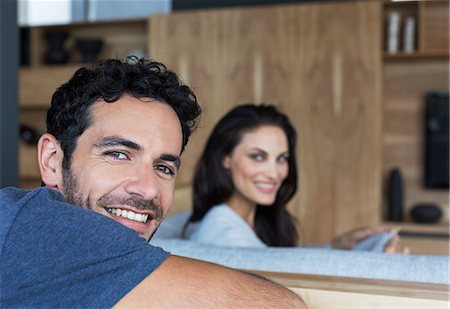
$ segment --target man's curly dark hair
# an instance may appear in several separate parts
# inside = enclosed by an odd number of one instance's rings
[[[91,107],[100,100],[110,103],[117,101],[122,95],[127,94],[137,98],[150,98],[171,106],[178,116],[182,128],[183,138],[182,151],[184,150],[190,135],[197,125],[197,120],[200,114],[201,110],[194,93],[188,86],[183,84],[176,73],[167,69],[164,64],[154,61],[130,56],[123,61],[116,59],[109,59],[98,63],[96,67],[92,69],[82,68],[78,69],[70,80],[58,88],[52,97],[51,106],[47,113],[47,131],[58,139],[64,153],[63,168],[69,168],[72,154],[76,147],[78,138],[92,123]]]

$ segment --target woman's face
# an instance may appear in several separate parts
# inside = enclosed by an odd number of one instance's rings
[[[228,202],[234,204],[229,206],[248,205],[270,205],[274,203],[278,189],[288,174],[288,158],[289,154],[288,141],[284,132],[280,127],[272,125],[265,125],[244,133],[240,142],[234,149],[231,154],[224,159],[223,163],[225,168],[229,170],[235,189],[235,191]]]

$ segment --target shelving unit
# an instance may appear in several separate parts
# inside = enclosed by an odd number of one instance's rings
[[[441,224],[449,225],[449,207],[448,190],[432,190],[424,187],[424,110],[425,104],[424,99],[426,92],[440,90],[448,90],[449,80],[449,1],[437,0],[428,1],[404,1],[398,2],[384,1],[384,28],[383,79],[384,83],[383,98],[384,105],[383,120],[384,124],[383,143],[383,178],[386,185],[389,172],[392,168],[397,167],[402,171],[404,183],[404,218],[410,222],[409,211],[414,205],[423,202],[430,202],[440,205],[444,213]],[[416,42],[415,51],[411,53],[387,53],[386,48],[389,15],[393,12],[397,12],[404,18],[410,15],[416,19]],[[385,199],[385,205],[387,210],[387,203]]]
[[[80,53],[75,46],[76,40],[81,38],[100,39],[103,41],[103,46],[98,58],[102,59],[108,57],[122,57],[131,54],[138,54],[145,55],[147,52],[146,48],[148,39],[147,34],[147,19],[136,19],[134,20],[102,21],[92,22],[74,23],[69,25],[34,27],[30,29],[30,43],[31,47],[30,60],[30,67],[48,66],[45,62],[45,53],[48,47],[45,37],[45,33],[50,30],[64,30],[68,32],[68,37],[65,43],[65,49],[69,55],[69,60],[68,64],[75,64],[77,65],[81,63],[81,57]],[[53,67],[60,67],[60,65],[50,65]]]
[[[449,53],[449,36],[448,32],[449,26],[449,17],[448,19],[449,10],[448,1],[442,0],[416,1],[405,1],[395,2],[384,0],[384,18],[383,22],[384,28],[384,59],[412,59],[416,58],[420,59],[434,57],[448,57]],[[389,35],[389,16],[394,12],[398,13],[400,17],[400,28],[398,34],[399,48],[398,52],[393,53],[387,52],[387,47]],[[405,34],[404,21],[409,17],[413,17],[415,21],[414,34],[414,51],[409,53],[403,52],[403,39]]]

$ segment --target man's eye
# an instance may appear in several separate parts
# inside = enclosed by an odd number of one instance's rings
[[[127,154],[123,153],[125,152],[115,151],[110,151],[105,154],[110,157],[111,157],[116,160],[127,160],[128,158]]]
[[[172,168],[169,167],[165,165],[156,165],[155,168],[156,170],[161,172],[166,175],[172,176],[176,175],[175,174]]]

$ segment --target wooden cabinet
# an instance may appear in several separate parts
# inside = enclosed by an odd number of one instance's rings
[[[180,176],[180,185],[189,187],[193,167],[213,126],[221,115],[235,105],[246,102],[273,103],[289,115],[298,131],[299,190],[289,208],[301,221],[305,242],[326,242],[336,235],[356,226],[377,224],[381,219],[381,67],[382,51],[380,36],[381,4],[377,1],[284,5],[268,7],[213,10],[179,13],[151,18],[149,25],[149,53],[174,67],[197,91],[198,98],[204,109],[200,129],[195,133],[183,159],[183,166]]]
[[[415,205],[422,202],[429,202],[438,204],[443,211],[444,215],[440,223],[448,225],[449,219],[449,189],[425,189],[424,184],[424,166],[425,122],[424,118],[425,100],[425,93],[432,91],[449,91],[449,35],[448,31],[449,23],[449,1],[434,0],[414,2],[385,2],[384,9],[385,22],[391,12],[397,12],[403,17],[414,16],[418,22],[416,26],[417,32],[417,42],[416,49],[413,53],[407,54],[401,52],[393,54],[385,52],[384,56],[383,77],[383,180],[386,186],[390,171],[394,168],[399,168],[402,172],[404,184],[404,216],[407,221],[411,221],[409,214],[411,208]],[[387,186],[383,192],[387,193]],[[385,195],[385,207],[387,200]]]

